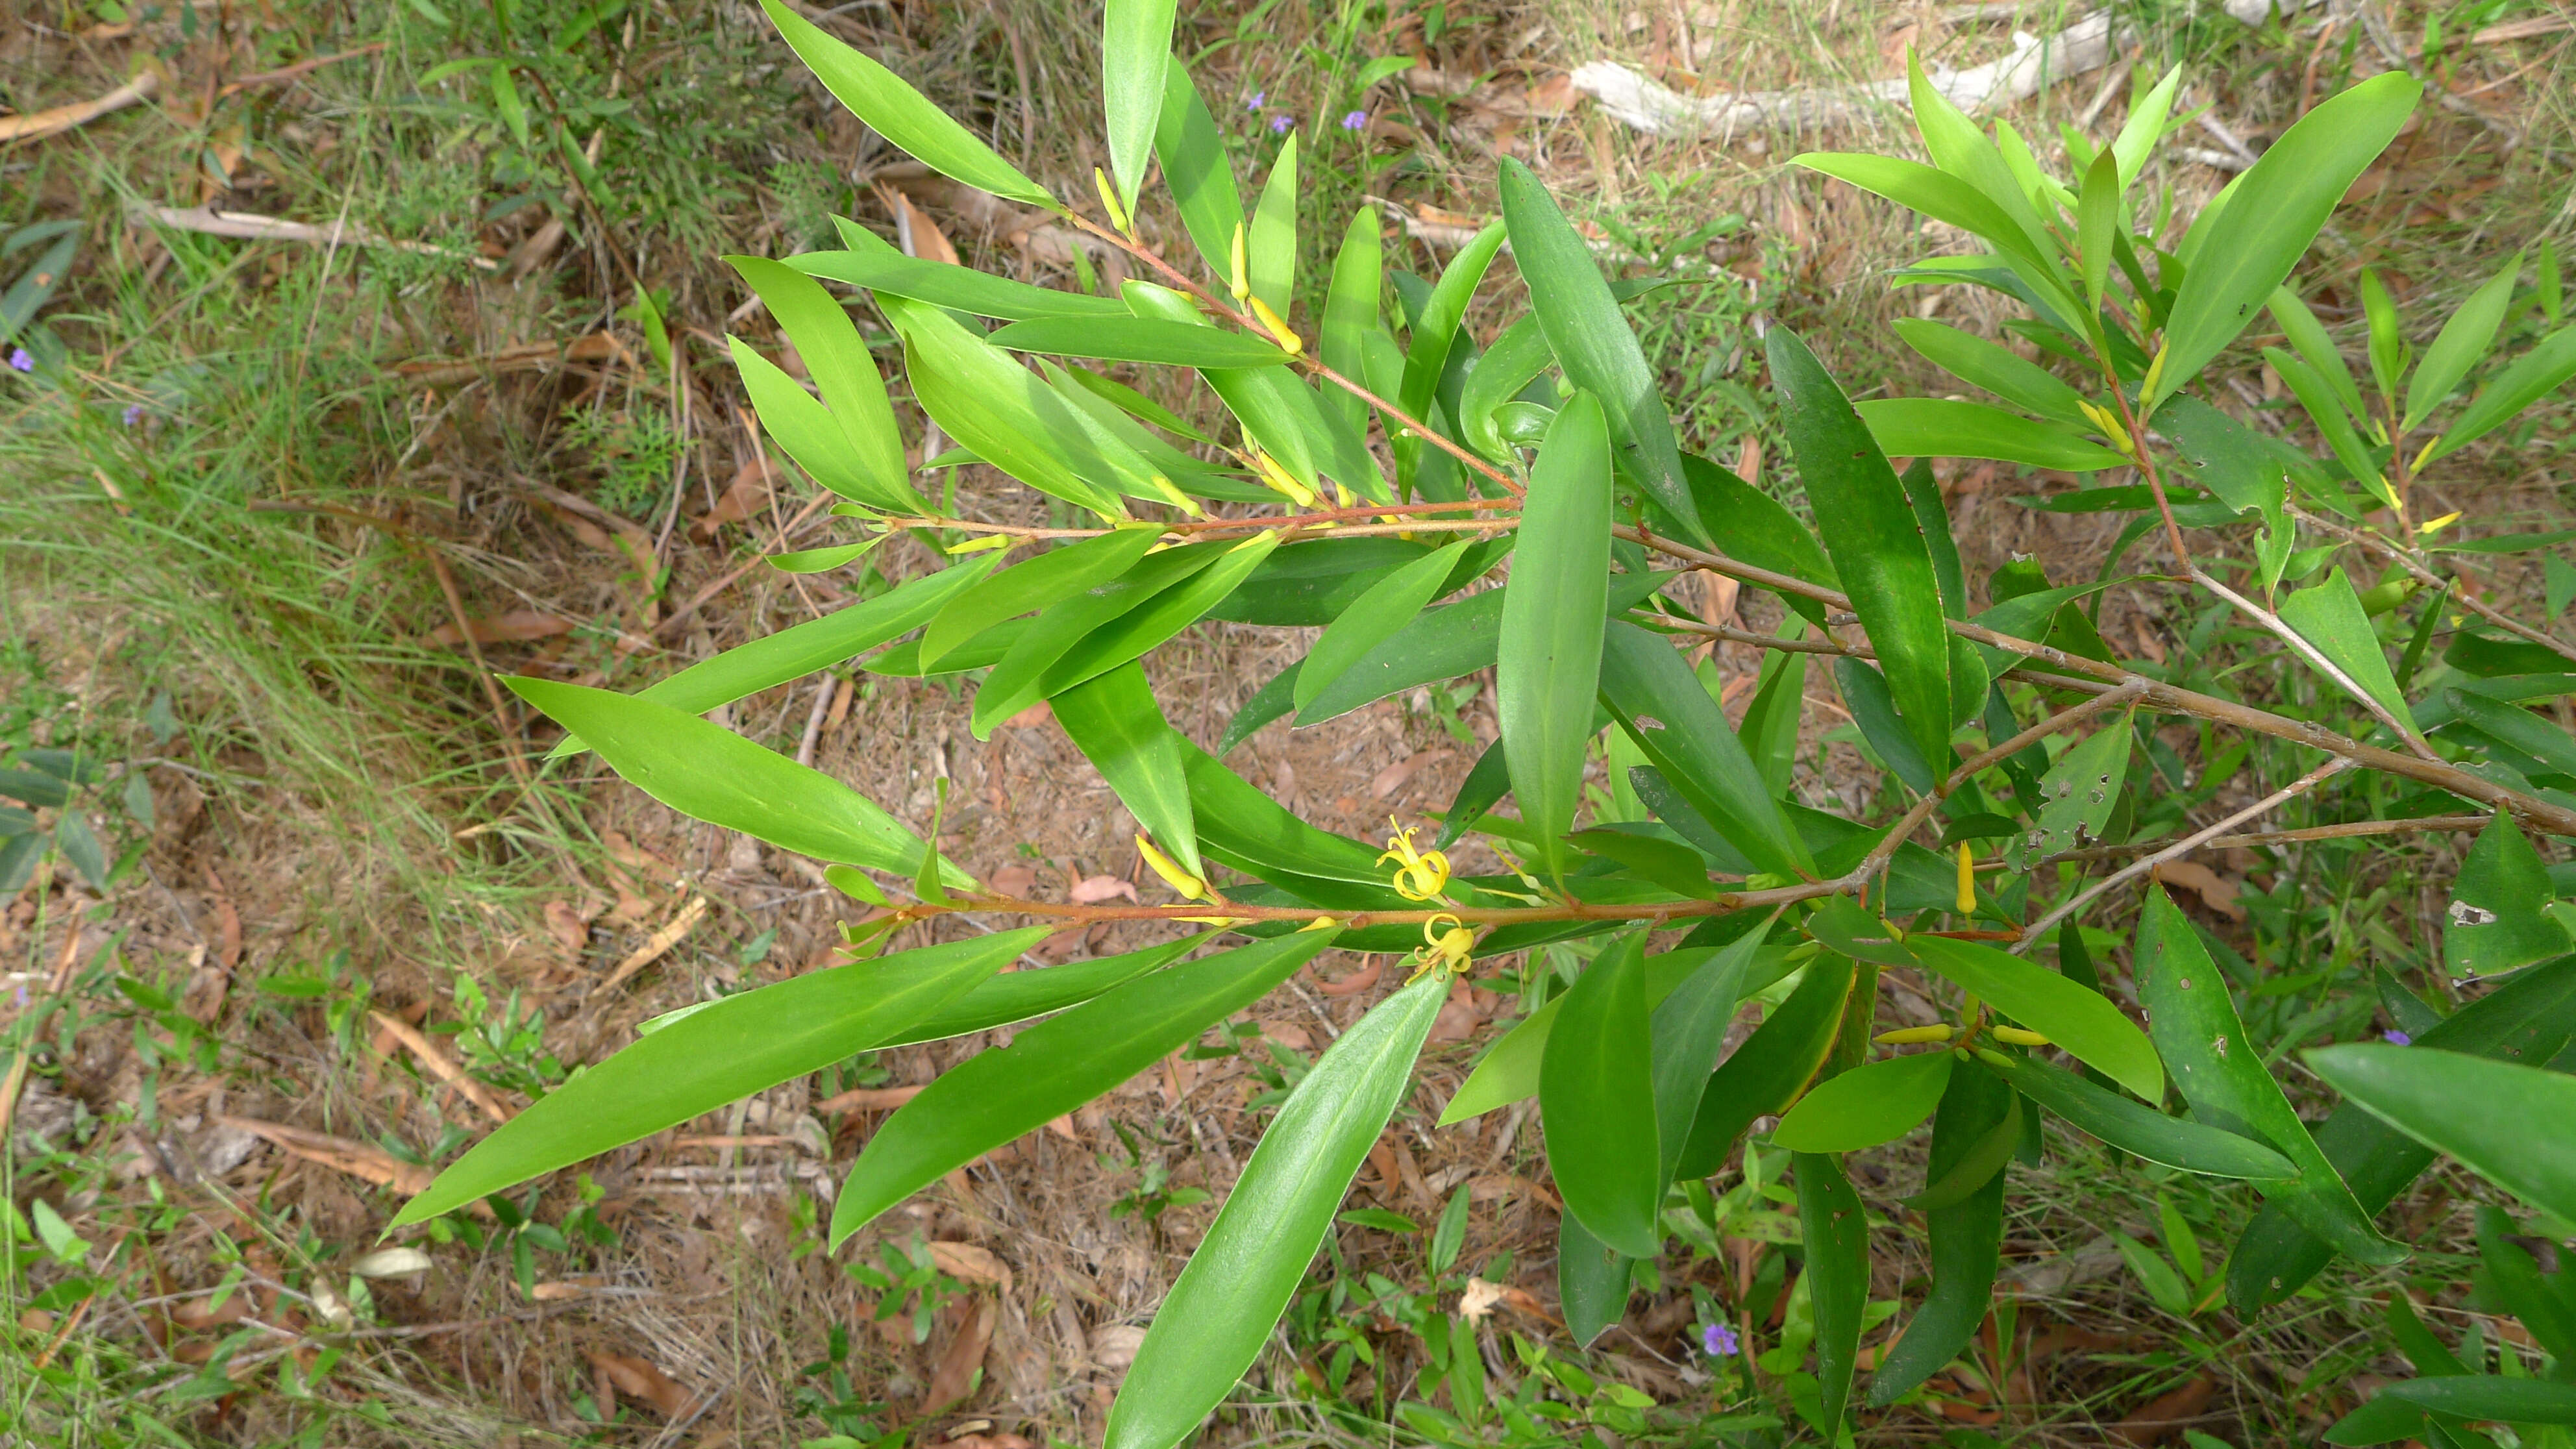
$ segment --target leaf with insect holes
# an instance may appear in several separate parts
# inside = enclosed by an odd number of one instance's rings
[[[2133,736],[2130,714],[2124,713],[2115,724],[2107,724],[2064,752],[2040,781],[2044,802],[2032,831],[2014,841],[2006,856],[2015,869],[2026,869],[2040,859],[2098,841],[2119,801],[2131,755]]]
[[[1870,1288],[1870,1255],[1866,1212],[1834,1157],[1799,1152],[1793,1159],[1799,1218],[1814,1317],[1820,1409],[1816,1416],[1827,1443],[1836,1443],[1857,1362]]]
[[[976,136],[879,63],[828,34],[781,0],[761,0],[762,8],[796,54],[837,99],[886,140],[940,174],[1005,199],[1058,212],[1064,210],[1049,193],[1015,169]]]
[[[2546,867],[2510,815],[2500,810],[2481,831],[2459,871],[2443,925],[2443,957],[2456,978],[2497,975],[2568,952],[2572,944],[2568,932],[2543,912],[2555,897]]]
[[[1659,1251],[1662,1235],[1657,1215],[1666,1180],[1659,1171],[1656,1116],[1651,1069],[1651,1022],[1646,1000],[1641,932],[1631,931],[1603,951],[1569,990],[1543,1051],[1539,1096],[1552,1168],[1567,1210],[1597,1239],[1629,1257],[1648,1257]]]
[[[1497,715],[1515,793],[1546,869],[1562,872],[1566,853],[1561,837],[1571,828],[1579,799],[1601,666],[1612,510],[1610,440],[1601,406],[1587,393],[1578,393],[1558,415],[1534,465],[1525,499],[1516,558],[1502,601],[1496,677]]]

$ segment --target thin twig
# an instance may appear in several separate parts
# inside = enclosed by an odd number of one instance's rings
[[[2493,820],[2490,814],[2455,814],[2407,819],[2371,820],[2217,837],[2203,842],[2192,849],[2246,848],[2413,832],[2477,830]],[[2086,847],[2049,856],[2033,862],[2032,869],[2060,862],[2111,859],[2164,848],[2167,842],[2157,841],[2122,845]]]
[[[2439,762],[2440,758],[2406,720],[2387,707],[2275,613],[2242,596],[2193,564],[2189,569],[2194,581],[2257,621],[2327,677],[2370,714],[2398,735],[2420,758]]]
[[[0,1081],[0,1150],[7,1146],[16,1105],[28,1074],[35,1046],[31,1029],[27,1040],[21,1042],[4,1081]],[[67,923],[65,943],[47,982],[46,999],[49,1006],[60,999],[68,989],[77,960],[81,931],[81,921],[78,913],[73,913]],[[20,1019],[33,1022],[37,1014],[31,1010]]]

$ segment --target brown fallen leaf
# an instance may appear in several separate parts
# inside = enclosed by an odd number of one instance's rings
[[[1012,1288],[1014,1280],[1010,1267],[989,1250],[977,1245],[955,1241],[934,1241],[928,1245],[935,1264],[940,1270],[963,1282],[997,1286],[1007,1293]]]
[[[907,1104],[925,1089],[920,1085],[854,1089],[825,1098],[808,1109],[815,1114],[861,1110],[892,1110]]]
[[[499,1124],[508,1122],[513,1114],[485,1084],[474,1078],[415,1026],[381,1012],[369,1012],[380,1031],[392,1037],[411,1052],[421,1064]]]
[[[415,1195],[427,1189],[434,1175],[428,1167],[401,1161],[371,1146],[325,1134],[257,1119],[220,1115],[216,1119],[220,1124],[249,1132],[280,1147],[296,1156],[407,1195]]]
[[[1415,753],[1382,769],[1371,780],[1371,790],[1374,797],[1383,800],[1402,788],[1421,769],[1452,756],[1455,752],[1443,747]]]
[[[2184,886],[2196,892],[2210,909],[2240,923],[2246,918],[2246,909],[2237,902],[2241,881],[2220,876],[2208,866],[2194,861],[2168,861],[2156,865],[2151,872],[2155,879],[2168,884]]]
[[[903,192],[881,184],[875,188],[877,196],[895,217],[900,248],[906,255],[953,265],[959,265],[958,253],[940,228]]]
[[[692,534],[701,540],[712,539],[723,525],[744,521],[765,504],[771,492],[770,474],[758,458],[744,463],[711,509],[692,526]]]
[[[1139,902],[1139,896],[1133,883],[1119,877],[1108,875],[1095,875],[1080,880],[1070,890],[1071,903],[1082,905],[1101,904],[1121,896],[1131,902]]]
[[[548,341],[518,345],[474,358],[458,360],[418,359],[396,365],[395,374],[415,385],[438,386],[467,381],[492,373],[535,370],[570,362],[601,362],[620,356],[625,350],[612,334],[600,331],[563,343]]]
[[[216,931],[211,950],[217,963],[228,971],[239,964],[243,949],[243,930],[241,920],[228,889],[221,877],[209,866],[205,874],[211,892]]]
[[[1053,720],[1051,702],[1041,701],[1004,720],[1001,727],[1012,729],[1037,728]]]
[[[2215,1394],[2216,1384],[2208,1374],[2201,1374],[2142,1406],[2129,1417],[2110,1427],[2109,1432],[2116,1439],[2142,1448],[2179,1437],[2186,1425],[2196,1420]]]
[[[1025,900],[1036,883],[1036,872],[1024,863],[1015,862],[993,871],[986,879],[997,894]]]
[[[563,899],[553,899],[544,903],[542,914],[547,933],[569,953],[577,955],[588,943],[589,929],[578,908]]]
[[[644,969],[671,949],[706,915],[710,907],[709,899],[702,895],[693,898],[687,906],[631,953],[593,991],[603,992],[614,988]]]
[[[990,1345],[998,1317],[998,1303],[994,1297],[978,1294],[964,1322],[935,1365],[923,1401],[926,1411],[936,1413],[964,1399],[979,1385],[982,1366]]]
[[[1337,980],[1319,982],[1318,989],[1324,995],[1334,997],[1349,996],[1373,987],[1383,973],[1383,957],[1372,957],[1369,963],[1359,970]]]
[[[696,1406],[695,1398],[650,1362],[637,1357],[593,1351],[589,1356],[596,1373],[613,1385],[616,1391],[648,1403],[667,1419],[686,1417]]]

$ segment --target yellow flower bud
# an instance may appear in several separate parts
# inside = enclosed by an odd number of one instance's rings
[[[1973,914],[1976,908],[1976,895],[1974,883],[1974,859],[1972,849],[1968,843],[1962,841],[1957,848],[1957,891],[1956,908],[1958,913],[1964,916]]]
[[[2078,399],[2078,406],[2087,418],[2110,442],[2114,450],[2124,455],[2134,455],[2134,445],[2115,414],[2090,402]]]
[[[2456,511],[2420,525],[2417,530],[2419,536],[2429,537],[2459,520],[2463,515]]]
[[[1281,348],[1293,356],[1301,354],[1303,350],[1302,339],[1268,304],[1255,295],[1247,300],[1255,316],[1272,335]]]
[[[1185,870],[1153,844],[1141,831],[1134,838],[1136,847],[1145,861],[1168,886],[1186,899],[1198,900],[1206,898],[1207,890],[1205,883]]]
[[[1930,1025],[1892,1030],[1878,1034],[1873,1040],[1881,1045],[1901,1045],[1949,1041],[1955,1033],[1955,1028],[1947,1024]]]
[[[1247,234],[1244,224],[1238,221],[1232,235],[1230,252],[1231,270],[1231,294],[1239,306],[1249,298]]]
[[[1300,933],[1313,931],[1338,929],[1340,923],[1335,918],[1328,916],[1319,916],[1299,928]]]
[[[2147,400],[2154,398],[2169,356],[2170,348],[2168,344],[2160,346],[2145,376],[2140,393],[2142,405],[2149,405]]]
[[[1311,507],[1315,501],[1315,494],[1294,478],[1278,462],[1265,452],[1256,450],[1252,455],[1266,485],[1288,497],[1297,507],[1304,508]]]
[[[1008,534],[987,534],[970,539],[948,548],[946,552],[953,556],[1009,548],[1014,541]]]
[[[2034,1047],[2045,1047],[2053,1044],[2042,1034],[2015,1027],[1997,1025],[1989,1028],[1989,1033],[1997,1040],[2007,1044]]]
[[[2420,473],[2441,440],[2438,435],[2426,443],[2409,465],[2408,470],[2410,474]]]
[[[1100,200],[1114,227],[1122,233],[1132,233],[1132,222],[1120,203],[1115,189],[1104,171],[1095,166],[1095,186]]]

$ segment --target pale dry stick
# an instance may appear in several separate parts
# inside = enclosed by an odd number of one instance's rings
[[[840,682],[838,676],[826,671],[823,675],[801,736],[795,758],[798,765],[811,767],[817,751],[820,737],[830,705]]]
[[[442,1051],[423,1033],[398,1017],[371,1011],[370,1015],[380,1029],[392,1036],[435,1075],[452,1087],[497,1124],[506,1124],[514,1114],[483,1084]]]
[[[2187,563],[2192,579],[2261,624],[2322,673],[2374,717],[2397,734],[2419,758],[2439,762],[2441,758],[2408,722],[2374,697],[2276,614],[2234,591],[2192,563]]]
[[[2405,819],[2370,820],[2219,837],[2204,842],[2193,849],[2245,848],[2413,832],[2476,830],[2492,822],[2492,814],[2456,814]],[[2111,859],[2166,847],[2165,841],[2124,845],[2087,847],[2045,857],[2032,863],[2032,869],[2064,861],[2085,861]]]
[[[2437,574],[2410,549],[2399,547],[2383,538],[2342,526],[2291,505],[2286,511],[2298,521],[2398,564],[2412,577],[2428,587],[2442,588],[2452,582]],[[2482,618],[2529,641],[2541,644],[2576,662],[2576,647],[2512,617],[2480,600],[2464,588],[2453,593],[2459,604]]]
[[[707,913],[710,907],[709,897],[697,894],[685,908],[632,952],[603,980],[590,991],[601,994],[615,988],[659,959],[677,944]]]
[[[16,1105],[28,1074],[34,1048],[31,1031],[28,1040],[23,1042],[10,1065],[5,1081],[0,1081],[0,1150],[6,1150]],[[68,989],[77,960],[81,931],[79,915],[75,912],[67,924],[64,946],[48,979],[45,996],[48,1006],[58,1001]],[[21,1020],[31,1020],[36,1013],[32,1011]]]
[[[20,115],[0,117],[0,144],[40,138],[83,125],[90,121],[143,101],[157,89],[163,79],[159,68],[152,65],[123,84],[91,100]]]
[[[2358,763],[2349,757],[2337,756],[2271,795],[2205,829],[2131,863],[2060,905],[2025,930],[2014,950],[2018,951],[2043,938],[2048,930],[2079,911],[2112,888],[2196,849],[2235,827],[2279,807]]]

